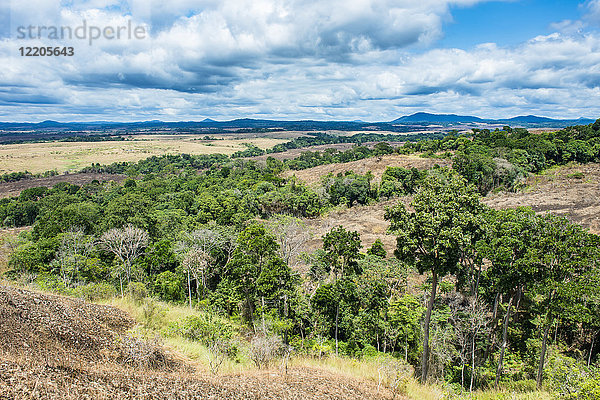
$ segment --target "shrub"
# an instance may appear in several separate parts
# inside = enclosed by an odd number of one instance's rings
[[[165,308],[156,301],[152,299],[146,298],[142,306],[142,323],[145,328],[149,329],[153,329],[157,330],[163,327],[166,312]]]
[[[234,358],[237,354],[237,348],[234,343],[233,339],[234,335],[234,327],[228,322],[210,314],[204,314],[200,316],[193,316],[186,318],[182,325],[175,329],[183,336],[190,340],[199,341],[207,347],[209,352],[208,357],[209,368],[213,374],[217,374],[222,364],[226,358]]]
[[[276,335],[269,335],[261,333],[254,336],[251,341],[249,351],[250,357],[258,368],[268,368],[271,363],[278,357],[283,354],[286,347],[282,341],[281,337]]]
[[[139,302],[148,297],[148,292],[146,287],[144,283],[140,282],[132,282],[128,284],[127,289],[129,296],[135,301]]]
[[[590,400],[600,398],[600,373],[596,368],[588,367],[578,362],[572,358],[560,355],[556,355],[549,360],[549,364],[545,371],[547,378],[547,382],[549,387],[557,398],[573,400]]]
[[[578,179],[582,179],[584,178],[584,174],[580,171],[577,171],[573,173],[567,175],[568,178]]]
[[[386,387],[392,392],[394,398],[398,395],[406,395],[407,391],[407,385],[413,373],[412,367],[408,364],[401,360],[395,359],[384,359],[379,362],[378,375],[379,373],[379,381],[378,386],[383,384]]]
[[[117,291],[114,286],[108,283],[102,282],[97,283],[92,283],[76,287],[73,291],[73,295],[87,301],[96,301],[105,300],[113,297],[117,295]]]

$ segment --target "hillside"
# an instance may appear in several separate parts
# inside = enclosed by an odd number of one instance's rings
[[[392,154],[344,163],[328,164],[297,171],[289,170],[284,172],[283,176],[288,177],[294,175],[299,179],[310,185],[316,184],[320,182],[322,177],[330,173],[336,174],[348,171],[353,171],[359,174],[365,174],[370,171],[373,174],[375,182],[379,182],[387,167],[396,167],[426,169],[430,168],[437,164],[441,166],[449,166],[451,162],[445,159],[422,158],[414,155],[404,155]]]
[[[294,367],[285,374],[277,370],[263,371],[215,377],[199,370],[180,355],[169,351],[152,341],[148,342],[137,339],[126,332],[135,325],[134,320],[124,312],[113,307],[96,305],[58,296],[42,294],[0,285],[0,399],[20,399],[25,398],[48,399],[207,399],[211,398],[244,399],[282,398],[289,399],[345,399],[386,398],[377,394],[375,385],[314,368]]]
[[[497,209],[513,208],[521,206],[528,206],[538,213],[544,213],[549,212],[566,217],[571,221],[579,224],[595,233],[600,233],[600,164],[586,164],[584,165],[573,165],[547,171],[543,174],[530,177],[527,182],[527,188],[523,191],[512,193],[504,192],[497,194],[491,194],[484,198],[485,203]]]
[[[531,207],[537,213],[549,212],[566,217],[571,221],[580,224],[594,233],[600,233],[600,164],[588,164],[567,166],[547,171],[543,174],[531,176],[526,183],[526,189],[515,193],[505,192],[490,194],[482,199],[485,204],[497,209],[521,207]],[[306,245],[305,251],[314,251],[322,246],[322,236],[335,226],[342,225],[348,230],[357,231],[361,236],[362,245],[365,250],[378,238],[382,241],[387,252],[391,255],[396,245],[395,237],[386,233],[389,223],[384,218],[385,209],[394,205],[399,201],[409,204],[411,198],[406,198],[389,200],[370,205],[338,209],[318,218],[304,220],[313,235]],[[394,155],[383,157],[382,162],[374,158],[347,163],[326,165],[300,171],[287,171],[310,184],[317,184],[323,176],[330,172],[335,173],[350,170],[363,172],[372,171],[377,181],[381,176],[386,166],[414,166],[418,168],[425,168],[427,163],[442,163],[446,160],[436,160]]]

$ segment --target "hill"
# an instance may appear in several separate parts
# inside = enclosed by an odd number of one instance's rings
[[[153,341],[143,341],[127,333],[136,323],[127,313],[113,307],[97,305],[59,296],[48,295],[0,285],[0,399],[34,398],[40,399],[243,399],[283,398],[288,399],[346,399],[385,398],[378,394],[374,385],[315,368],[293,367],[285,374],[278,371],[265,371],[214,377],[200,371],[180,355],[168,351]]]

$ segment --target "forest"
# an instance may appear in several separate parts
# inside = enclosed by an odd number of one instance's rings
[[[350,150],[307,151],[291,161],[269,157],[264,164],[245,157],[256,155],[249,146],[247,154],[190,156],[185,154],[150,158],[136,163],[94,164],[85,171],[127,174],[123,184],[94,182],[83,186],[62,183],[50,188],[27,188],[18,197],[0,199],[0,223],[5,227],[32,227],[11,242],[9,279],[34,282],[42,288],[94,300],[107,296],[143,292],[160,299],[202,310],[214,319],[188,320],[173,329],[190,338],[215,346],[226,357],[236,357],[231,342],[231,329],[278,338],[296,352],[316,357],[335,355],[360,359],[382,355],[410,366],[421,381],[445,382],[458,392],[497,387],[526,391],[542,387],[562,398],[589,399],[600,397],[597,336],[600,331],[599,265],[600,238],[565,218],[550,214],[538,215],[529,208],[494,210],[483,204],[480,198],[493,191],[520,191],[528,175],[571,162],[600,162],[600,119],[593,124],[537,134],[521,129],[474,130],[468,134],[451,133],[442,137],[409,138],[397,148],[372,135],[339,139],[356,145]],[[302,251],[310,238],[305,220],[321,216],[333,209],[374,203],[386,199],[397,199],[397,203],[384,214],[398,243],[393,254],[388,254],[379,240],[363,246],[359,233],[336,226],[322,237],[322,247],[311,252]],[[282,177],[281,172],[384,155],[409,154],[452,160],[452,168],[434,167],[428,170],[388,168],[380,181],[351,171],[323,177],[320,184],[311,188],[294,177]],[[278,146],[267,153],[336,141],[327,135],[315,134],[311,140],[304,139]],[[366,141],[379,141],[373,146],[363,146]]]

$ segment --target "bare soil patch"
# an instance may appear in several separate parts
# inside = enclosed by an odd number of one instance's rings
[[[23,190],[36,187],[52,187],[57,184],[62,182],[66,182],[77,185],[83,185],[91,183],[94,179],[100,182],[113,181],[120,184],[126,177],[125,175],[115,174],[89,173],[79,173],[77,174],[68,174],[42,178],[25,179],[14,182],[6,182],[0,183],[0,198],[2,198],[18,196]]]

